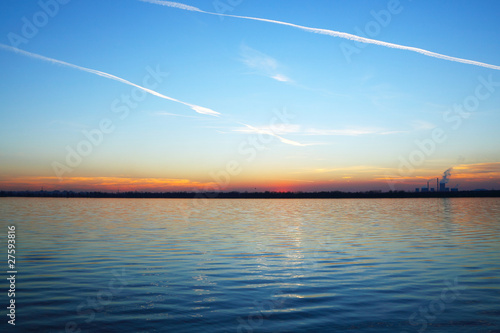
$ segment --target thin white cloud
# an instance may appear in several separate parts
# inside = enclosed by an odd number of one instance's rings
[[[302,146],[300,147],[311,145],[309,144],[304,144],[291,140],[282,137],[271,130],[267,129],[259,128],[246,124],[242,123],[240,124],[243,125],[248,129],[247,133],[251,133],[264,134],[269,135],[275,137],[281,141],[281,142],[289,145],[298,146]]]
[[[267,72],[272,72],[276,70],[277,66],[277,61],[273,58],[244,44],[240,45],[240,54],[242,58],[242,62],[249,67],[254,69],[258,69]]]
[[[176,117],[191,118],[199,118],[201,117],[185,115],[176,114],[168,112],[154,112],[153,115],[162,116],[172,116]]]
[[[437,126],[433,124],[422,120],[416,120],[412,122],[412,126],[414,130],[428,130],[433,129]]]
[[[372,135],[390,135],[394,134],[405,133],[405,131],[390,131],[378,129],[349,128],[345,129],[323,129],[309,128],[304,131],[304,135],[328,136],[349,136]]]
[[[348,136],[371,135],[387,135],[391,134],[402,133],[402,131],[386,131],[367,129],[321,129],[310,128],[302,129],[301,125],[291,124],[282,124],[276,127],[264,126],[253,126],[243,123],[238,123],[244,126],[243,127],[233,128],[232,132],[264,134],[270,135],[279,139],[283,143],[291,145],[304,147],[305,146],[324,145],[324,142],[307,143],[301,143],[284,138],[280,135],[292,134],[314,136]]]
[[[193,6],[191,6],[175,2],[167,1],[149,0],[143,2],[148,2],[154,4],[162,5],[185,10],[191,11],[204,12],[199,9]]]
[[[194,111],[201,114],[205,114],[214,116],[218,116],[221,114],[208,108],[196,105],[186,103],[179,101],[177,102],[179,102],[186,105],[191,107]]]
[[[386,132],[381,132],[377,134],[384,135],[390,135],[395,134],[408,133],[408,131],[384,131]]]
[[[299,125],[293,124],[282,124],[276,127],[263,126],[259,127],[252,126],[252,127],[245,126],[233,129],[233,132],[251,133],[254,132],[267,133],[271,132],[279,135],[290,134],[294,134],[312,136],[349,136],[372,135],[387,135],[405,133],[405,131],[390,131],[378,129],[349,128],[343,129],[327,129],[307,128],[303,128]]]
[[[429,51],[424,49],[397,44],[385,42],[373,39],[366,38],[351,34],[332,30],[308,27],[280,21],[253,17],[242,16],[204,11],[198,8],[175,2],[155,0],[139,0],[141,1],[185,10],[220,16],[237,18],[258,21],[271,23],[293,27],[306,31],[345,39],[369,44],[373,44],[390,48],[399,49],[419,53],[423,55],[449,61],[457,62],[496,70],[500,70],[500,66],[493,65],[476,61],[460,58],[445,55]]]
[[[361,165],[353,166],[334,168],[324,168],[310,169],[305,172],[310,173],[338,173],[346,175],[363,173],[376,174],[381,173],[388,170],[392,170],[393,169],[382,167],[377,166]]]
[[[277,74],[271,77],[272,78],[278,81],[283,82],[292,82],[290,81],[292,80],[287,77],[281,74]]]
[[[49,62],[53,64],[57,64],[76,69],[90,73],[113,80],[135,87],[155,96],[178,103],[185,105],[189,107],[193,110],[198,113],[203,114],[214,116],[219,116],[219,113],[208,108],[184,102],[174,98],[166,96],[153,90],[140,86],[122,78],[115,76],[111,74],[96,70],[87,68],[44,56],[26,51],[6,45],[0,43],[0,48],[9,51],[21,54],[25,56]]]
[[[280,181],[294,182],[311,183],[315,183],[315,181],[314,180],[310,180],[294,179],[290,179],[286,178],[284,179],[280,179]]]
[[[264,133],[271,132],[278,135],[283,135],[293,133],[300,133],[301,129],[300,125],[292,124],[280,124],[276,126],[255,126],[249,127],[245,125],[245,127],[241,127],[233,129],[233,132],[249,133],[253,133],[257,131]]]
[[[310,128],[305,130],[304,134],[308,135],[327,136],[354,136],[372,134],[377,134],[377,131],[364,129],[320,129]]]
[[[279,72],[279,64],[276,59],[275,59],[270,56],[252,48],[244,44],[240,45],[240,52],[241,60],[246,66],[260,74],[281,82],[292,82],[292,80],[283,74]]]

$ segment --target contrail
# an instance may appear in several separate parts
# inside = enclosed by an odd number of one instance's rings
[[[500,70],[500,66],[493,65],[489,64],[461,58],[453,57],[441,54],[418,48],[380,41],[351,34],[332,30],[308,27],[280,21],[253,17],[241,16],[204,11],[198,8],[180,3],[170,1],[152,0],[140,0],[140,1],[154,4],[176,8],[184,10],[198,12],[213,15],[237,18],[272,23],[288,26],[314,33],[323,34],[363,43],[373,44],[381,46],[415,52],[431,57],[451,61],[472,65],[489,68],[489,69]]]
[[[155,96],[175,102],[185,105],[189,107],[193,110],[198,113],[203,114],[214,116],[218,116],[221,114],[208,108],[184,102],[174,98],[166,96],[155,91],[138,85],[131,82],[122,78],[115,76],[111,74],[96,70],[83,67],[62,61],[26,51],[13,47],[6,45],[0,43],[0,48],[4,49],[8,51],[19,53],[25,56],[50,62],[54,64],[58,64],[80,70],[101,76],[110,79],[135,87]]]
[[[155,96],[175,102],[185,105],[189,107],[198,113],[214,116],[220,116],[221,114],[208,108],[184,102],[171,97],[166,96],[155,91],[138,85],[124,79],[105,72],[87,68],[44,56],[26,51],[0,43],[0,48],[9,51],[19,53],[25,56],[49,62],[54,64],[58,64],[94,74],[123,83],[135,87]],[[242,124],[255,132],[265,134],[269,134],[279,139],[282,143],[297,146],[308,146],[304,144],[284,138],[271,132],[263,131],[256,128],[250,125]],[[185,7],[176,7],[180,9]]]

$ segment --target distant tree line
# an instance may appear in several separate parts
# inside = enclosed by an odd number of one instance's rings
[[[226,192],[142,192],[138,191],[122,192],[79,191],[57,191],[0,191],[0,197],[55,197],[78,198],[180,198],[191,199],[195,198],[224,199],[304,199],[309,198],[313,199],[352,198],[445,198],[468,197],[500,197],[500,190],[463,191],[453,192],[420,192],[390,191],[386,192],[378,191],[354,192],[331,191],[309,192],[276,192],[272,191],[258,192],[240,192],[236,191]]]

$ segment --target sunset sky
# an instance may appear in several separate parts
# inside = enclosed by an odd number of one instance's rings
[[[453,166],[449,187],[500,189],[500,70],[500,26],[498,1],[438,1],[431,3],[419,1],[256,0],[182,1],[203,11],[272,20],[356,35],[402,46],[414,47],[454,58],[448,60],[406,50],[374,44],[367,44],[282,24],[235,17],[221,16],[162,5],[161,1],[116,0],[112,1],[42,0],[38,2],[7,0],[0,2],[0,190],[51,189],[120,191],[263,190],[414,190]],[[457,62],[454,57],[479,62],[487,66]]]

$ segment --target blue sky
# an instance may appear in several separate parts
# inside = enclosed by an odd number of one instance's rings
[[[37,32],[27,36],[25,25],[45,18],[40,3],[7,0],[0,4],[1,44],[16,46],[25,51],[114,75],[140,85],[151,68],[166,74],[154,89],[158,93],[221,113],[219,117],[196,113],[189,107],[148,94],[122,119],[113,110],[112,103],[131,93],[133,87],[103,77],[0,49],[1,110],[0,115],[0,188],[37,186],[42,183],[53,188],[88,188],[89,184],[101,188],[187,189],[219,186],[228,189],[343,189],[410,189],[421,185],[423,180],[438,176],[449,167],[456,168],[453,174],[464,187],[500,188],[500,154],[499,150],[500,86],[478,88],[485,81],[500,82],[498,70],[438,59],[407,51],[349,41],[277,24],[210,15],[137,1],[71,1],[62,5],[37,28]],[[377,40],[419,48],[451,56],[499,66],[500,3],[493,1],[442,1],[431,4],[415,1],[261,1],[245,0],[232,7],[228,1],[182,2],[205,11],[270,19],[316,28],[366,35]],[[67,164],[68,147],[75,150],[86,138],[82,132],[98,128],[102,119],[111,119],[114,128],[74,167]],[[478,90],[489,93],[468,116],[457,120],[453,106],[462,104]],[[431,139],[436,128],[444,131],[446,138],[427,154],[416,143]],[[235,161],[239,168],[223,185],[214,174],[224,174],[230,161]],[[285,111],[292,116],[276,128],[269,126],[277,114]],[[397,8],[388,21],[379,23],[372,13],[387,13],[388,8]],[[410,161],[412,172],[403,172],[402,160]],[[343,52],[346,48],[359,50],[347,58]],[[54,1],[41,1],[54,9]],[[265,143],[258,141],[271,132]]]

